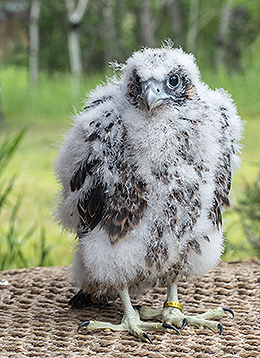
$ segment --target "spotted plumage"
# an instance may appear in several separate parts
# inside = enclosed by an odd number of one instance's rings
[[[159,49],[144,49],[133,54],[124,65],[118,66],[121,72],[119,76],[110,80],[103,86],[99,86],[90,94],[84,110],[76,116],[73,127],[67,136],[56,165],[56,172],[62,187],[57,208],[57,218],[65,228],[73,230],[78,238],[74,259],[74,281],[86,296],[89,292],[97,297],[112,297],[126,288],[141,292],[144,288],[155,285],[176,284],[179,280],[202,274],[217,264],[223,249],[222,224],[222,211],[229,206],[229,194],[231,183],[231,174],[239,163],[240,145],[242,125],[232,100],[223,90],[211,90],[201,80],[194,58],[181,50],[166,46]]]

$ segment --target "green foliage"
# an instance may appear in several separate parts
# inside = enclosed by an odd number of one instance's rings
[[[238,107],[239,113],[242,117],[246,119],[259,116],[260,110],[260,103],[259,99],[260,87],[260,67],[256,64],[251,64],[251,66],[243,66],[240,72],[230,72],[228,68],[221,67],[216,71],[211,71],[206,68],[202,68],[201,72],[203,81],[205,81],[212,89],[222,87],[231,94],[235,101]],[[200,62],[198,62],[200,68]]]
[[[41,9],[41,13],[39,25],[40,29],[40,51],[39,55],[40,59],[40,65],[42,69],[47,71],[52,74],[57,71],[69,71],[69,55],[67,50],[68,46],[67,39],[68,28],[67,13],[66,15],[65,1],[55,0],[42,1]]]
[[[11,139],[8,134],[8,133],[3,137],[2,142],[0,145],[0,179],[2,178],[5,170],[7,166],[15,152],[25,132],[25,129],[24,129],[13,138]],[[5,178],[0,181],[0,214],[3,207],[6,203],[8,199],[9,195],[13,188],[15,180],[15,176],[12,176],[11,179],[7,180]]]
[[[258,176],[253,184],[247,183],[243,196],[240,200],[238,205],[237,210],[240,216],[243,227],[245,231],[245,234],[248,240],[253,247],[257,255],[260,259],[260,172]]]
[[[142,1],[133,0],[112,0],[108,1],[100,0],[90,0],[82,22],[79,28],[81,35],[81,44],[84,72],[103,71],[109,61],[116,59],[120,62],[124,61],[131,52],[146,45],[141,24]],[[259,41],[260,37],[259,32],[260,28],[259,15],[260,6],[258,1],[232,0],[232,6],[231,21],[229,25],[228,38],[225,45],[226,57],[226,63],[230,70],[240,70],[246,60],[247,65],[254,63],[259,63],[260,51]],[[41,2],[41,11],[39,23],[40,31],[40,69],[52,74],[58,71],[70,71],[68,47],[68,36],[69,26],[65,4],[65,1],[55,0],[46,0]],[[150,0],[149,4],[153,29],[154,46],[159,46],[164,39],[171,38],[176,46],[180,45],[186,50],[187,33],[190,29],[189,18],[191,0],[176,0],[175,2],[159,0]],[[196,56],[205,67],[211,68],[215,66],[215,58],[219,43],[219,30],[222,18],[222,9],[228,1],[216,0],[200,0],[199,15],[195,24],[197,28],[196,41]],[[28,63],[28,33],[29,7],[27,14],[19,24],[17,15],[17,21],[14,25],[17,29],[15,37],[12,32],[11,41],[6,41],[5,51],[2,58],[6,63],[24,66]],[[175,5],[178,9],[179,34],[176,33],[175,22]]]
[[[0,215],[1,219],[0,230],[0,270],[30,266],[29,265],[31,258],[28,258],[24,249],[37,229],[37,225],[32,226],[21,235],[21,228],[19,224],[18,216],[21,206],[24,194],[14,195],[14,188],[16,177],[14,174],[10,179],[5,175],[5,171],[11,160],[17,150],[20,143],[26,132],[26,126],[18,134],[11,136],[8,131],[2,136],[0,144]],[[50,249],[50,246],[46,246],[44,228],[41,231],[40,245],[36,243],[37,249],[37,254],[34,258],[33,262],[37,265],[42,265],[51,263],[48,257]],[[2,220],[4,221],[8,218],[8,225],[3,228]],[[3,130],[3,125],[1,125],[1,129]]]
[[[125,0],[90,0],[86,13],[80,26],[83,63],[85,72],[96,71],[103,71],[109,61],[116,59],[120,62],[124,62],[131,52],[146,45],[142,31],[141,20],[142,2]],[[249,62],[257,56],[259,63],[260,49],[253,44],[258,43],[260,26],[259,19],[259,1],[233,0],[229,37],[227,43],[227,64],[231,70],[240,70],[245,57]],[[40,56],[41,68],[46,69],[50,72],[65,70],[69,71],[69,61],[67,40],[68,28],[67,16],[64,1],[56,0],[45,0],[42,4],[42,12],[40,20],[40,31],[41,41]],[[186,41],[189,28],[189,13],[191,0],[176,0],[180,14],[181,38],[175,33],[174,22],[174,11],[171,1],[150,0],[151,19],[153,26],[154,45],[159,47],[164,39],[170,38],[177,46],[181,45],[186,51]],[[225,3],[221,0],[200,0],[199,18],[197,22],[196,55],[200,62],[211,69],[215,64],[216,47],[218,39],[218,33],[222,15],[221,10]],[[110,13],[109,17],[105,14]]]
[[[73,106],[80,108],[83,104],[82,100],[85,96],[86,91],[96,86],[97,83],[104,79],[104,75],[94,74],[90,77],[84,76],[81,80],[79,92],[73,91],[71,78],[69,73],[53,73],[51,76],[45,73],[41,72],[39,78],[39,85],[38,89],[30,89],[28,81],[28,69],[14,66],[0,67],[0,83],[2,110],[3,114],[7,114],[9,120],[15,119],[16,124],[23,123],[34,122],[36,118],[50,120],[54,123],[62,119],[67,118],[68,114],[74,111]]]

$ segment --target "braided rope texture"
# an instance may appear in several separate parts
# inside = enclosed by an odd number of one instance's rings
[[[77,326],[84,321],[90,319],[120,323],[122,316],[122,308],[119,300],[102,305],[93,305],[80,310],[69,309],[68,302],[74,293],[73,287],[70,282],[68,267],[30,268],[0,272],[0,356],[12,358],[33,357],[64,357],[68,358],[85,357],[127,358],[136,357],[159,358],[202,358],[211,357],[232,358],[236,357],[247,358],[260,357],[260,260],[223,262],[216,268],[206,275],[191,282],[187,282],[179,284],[179,298],[184,306],[184,314],[197,314],[219,306],[231,308],[235,314],[234,320],[228,313],[221,321],[224,331],[222,336],[213,332],[192,327],[185,327],[180,336],[174,333],[148,332],[154,343],[148,344],[140,341],[126,332],[113,332],[97,331],[89,333],[84,329],[77,333]],[[140,297],[132,299],[133,305],[140,304],[158,308],[162,307],[166,293],[165,289],[156,288]]]

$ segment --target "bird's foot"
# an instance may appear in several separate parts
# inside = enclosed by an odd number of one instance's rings
[[[178,329],[171,324],[167,323],[163,323],[145,322],[141,321],[138,311],[134,309],[130,315],[125,315],[122,320],[121,324],[115,325],[108,322],[92,321],[85,321],[78,327],[78,331],[85,326],[89,332],[95,330],[102,329],[108,331],[112,330],[113,331],[127,331],[136,337],[148,343],[153,343],[146,331],[154,331],[169,332],[171,329],[179,333]]]
[[[146,307],[139,307],[138,310],[141,319],[161,319],[165,324],[169,324],[179,328],[181,332],[186,325],[195,326],[199,328],[208,328],[214,332],[219,332],[221,335],[223,332],[223,325],[214,319],[219,319],[223,317],[226,311],[230,312],[234,318],[233,310],[224,307],[220,307],[195,316],[184,315],[179,308],[171,307],[165,307],[162,309],[150,309]]]
[[[186,325],[195,326],[199,328],[207,328],[215,332],[219,332],[221,335],[223,331],[223,326],[219,322],[215,320],[223,317],[227,309],[220,307],[195,316],[184,315],[178,308],[165,307],[162,312],[162,321],[176,325],[181,331]],[[228,309],[232,314],[233,315],[232,311]]]

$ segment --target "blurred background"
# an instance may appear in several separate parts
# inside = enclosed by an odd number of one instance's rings
[[[55,223],[51,214],[52,200],[57,190],[57,184],[53,175],[53,164],[57,156],[62,136],[70,127],[73,114],[82,108],[88,91],[112,75],[112,70],[107,64],[112,61],[124,62],[132,52],[144,46],[160,46],[165,39],[170,38],[176,46],[182,46],[185,51],[194,53],[202,74],[202,78],[212,88],[221,87],[230,92],[237,105],[239,114],[246,121],[242,167],[234,178],[231,197],[234,205],[224,214],[226,246],[222,259],[227,260],[247,259],[260,257],[260,43],[260,0],[254,0],[43,0],[0,0],[0,270],[29,266],[58,265],[70,264],[75,236],[63,232]]]

